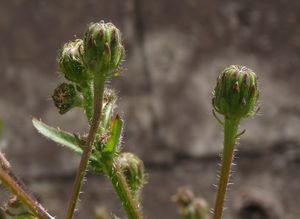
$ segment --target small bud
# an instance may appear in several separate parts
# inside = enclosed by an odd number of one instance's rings
[[[62,114],[66,113],[67,112],[71,109],[75,107],[81,107],[83,103],[82,102],[82,98],[81,98],[76,90],[75,86],[73,84],[63,83],[62,82],[54,91],[54,95],[53,93],[52,98],[56,107],[59,109],[59,113]]]
[[[222,79],[218,81],[213,93],[213,106],[216,111],[222,114],[228,118],[239,119],[246,117],[251,116],[255,114],[255,108],[257,104],[259,93],[257,85],[257,76],[252,70],[245,67],[241,66],[232,65],[224,70],[220,76],[218,76]]]
[[[66,43],[61,51],[59,55],[59,66],[60,70],[64,75],[66,79],[70,81],[80,85],[84,83],[86,83],[86,81],[89,77],[89,75],[84,66],[82,62],[81,58],[83,51],[83,41],[79,39],[75,40],[76,41]]]
[[[102,74],[101,76],[108,77],[113,75],[113,74],[118,68],[124,57],[124,49],[122,44],[121,35],[120,31],[111,23],[104,23],[103,21],[99,23],[92,23],[88,28],[85,34],[84,41],[84,49],[83,58],[87,68],[96,76]]]
[[[209,210],[207,202],[204,199],[200,198],[195,198],[192,204],[191,209],[191,214],[194,216],[191,218],[198,219],[203,219],[207,218]]]
[[[179,205],[180,207],[184,207],[189,205],[193,202],[194,196],[194,194],[192,190],[185,186],[181,187],[180,186],[177,190],[177,194],[172,197],[172,201],[173,201]]]
[[[144,165],[141,159],[140,159],[135,155],[131,153],[121,153],[118,160],[122,171],[125,176],[126,179],[129,186],[133,192],[134,193],[139,192],[143,186],[146,182],[146,176],[144,168]]]
[[[177,193],[176,195],[172,197],[172,200],[178,204],[179,208],[179,212],[182,218],[185,219],[207,219],[208,213],[208,205],[206,201],[202,198],[195,197],[193,191],[187,187],[182,187],[178,188]]]

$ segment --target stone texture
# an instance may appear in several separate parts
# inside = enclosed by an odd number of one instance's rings
[[[300,78],[300,37],[300,3],[296,1],[248,1],[229,0],[220,2],[216,0],[208,1],[187,0],[183,2],[178,0],[171,1],[119,0],[107,1],[101,0],[73,1],[69,0],[39,1],[12,0],[0,2],[0,40],[2,44],[0,52],[1,77],[0,84],[0,117],[5,121],[5,132],[0,145],[19,175],[23,177],[33,191],[58,218],[63,217],[79,157],[45,139],[36,132],[31,125],[30,116],[40,117],[47,123],[74,132],[85,132],[87,128],[85,119],[78,109],[60,117],[49,98],[58,81],[63,81],[57,75],[56,52],[66,41],[81,37],[88,23],[102,19],[115,23],[123,31],[127,52],[124,75],[110,84],[119,91],[119,111],[125,119],[125,150],[133,151],[145,160],[150,177],[145,189],[145,214],[150,218],[178,218],[176,206],[169,201],[178,186],[188,184],[212,206],[214,198],[218,157],[222,147],[221,128],[211,115],[210,95],[219,72],[230,64],[246,65],[258,73],[261,87],[261,111],[257,118],[245,121],[241,126],[248,130],[240,142],[234,176],[234,181],[227,204],[226,218],[246,219],[253,218],[250,211],[261,210],[272,211],[272,218],[296,219],[300,212],[298,207],[300,190],[299,181],[300,135],[300,89],[298,85]],[[104,177],[90,176],[80,207],[78,218],[92,218],[95,206],[104,205],[118,215],[123,216],[121,207],[109,183]]]

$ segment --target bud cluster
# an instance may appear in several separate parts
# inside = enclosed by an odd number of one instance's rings
[[[257,82],[257,76],[252,70],[247,68],[243,66],[232,65],[224,70],[217,80],[217,84],[213,92],[213,96],[212,103],[215,110],[219,113],[230,119],[242,119],[240,118],[251,116],[255,114],[255,109],[258,100],[259,94]]]
[[[179,207],[179,212],[183,219],[206,219],[208,214],[208,206],[207,202],[203,199],[201,198],[195,197],[193,191],[186,187],[179,187],[177,193],[173,198],[173,201],[177,203]]]
[[[61,114],[65,113],[74,107],[78,105],[74,105],[80,96],[82,104],[79,106],[84,106],[86,112],[89,118],[91,115],[91,108],[93,104],[94,93],[93,86],[95,80],[102,80],[101,85],[102,84],[119,70],[121,62],[123,61],[125,51],[122,42],[120,31],[111,23],[102,22],[90,24],[85,34],[83,39],[77,39],[71,42],[65,44],[59,53],[58,61],[59,63],[59,69],[65,78],[67,80],[73,84],[68,84],[64,83],[56,88],[52,97],[56,106]]]

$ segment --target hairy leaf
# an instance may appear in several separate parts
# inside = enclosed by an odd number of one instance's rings
[[[118,146],[120,142],[122,130],[123,125],[123,121],[118,117],[117,117],[112,121],[111,128],[111,135],[105,147],[105,152],[116,152],[118,148]]]

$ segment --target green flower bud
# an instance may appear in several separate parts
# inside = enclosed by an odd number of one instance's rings
[[[89,76],[83,64],[81,59],[81,55],[83,52],[83,41],[80,39],[74,40],[76,41],[66,43],[63,47],[59,55],[59,66],[60,70],[64,75],[66,79],[72,82],[79,84],[85,83]]]
[[[119,30],[111,23],[105,23],[102,21],[99,23],[93,23],[89,25],[88,29],[85,34],[84,39],[84,51],[83,56],[84,62],[86,66],[95,76],[99,75],[100,76],[109,77],[118,70],[118,68],[124,57],[124,48],[122,44],[121,34]]]
[[[217,84],[213,92],[212,104],[215,110],[219,113],[225,116],[230,119],[240,119],[244,117],[252,116],[256,113],[255,109],[258,100],[259,94],[257,82],[257,76],[252,70],[247,68],[243,66],[232,65],[224,70],[217,80]]]
[[[134,193],[138,192],[142,188],[146,181],[146,176],[144,168],[144,165],[141,159],[140,159],[135,155],[131,153],[121,153],[119,156],[118,161],[120,165],[122,171],[125,176],[126,179],[129,186],[133,192]]]
[[[53,93],[52,98],[56,107],[59,109],[59,113],[62,114],[66,113],[67,112],[71,109],[75,107],[80,107],[83,105],[83,101],[81,97],[76,90],[75,86],[73,84],[63,83],[62,82],[54,91],[54,95]]]

